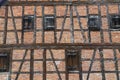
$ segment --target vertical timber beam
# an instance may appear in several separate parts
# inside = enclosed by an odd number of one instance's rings
[[[70,26],[71,38],[71,43],[74,43],[74,29],[73,16],[73,7],[74,6],[70,5]]]
[[[36,43],[36,6],[34,6],[34,34],[33,39],[33,43]]]
[[[104,43],[104,36],[102,28],[102,22],[102,17],[100,17],[100,20],[101,22],[99,23],[100,27],[100,31],[101,43]],[[101,9],[100,4],[98,4],[98,15],[101,16]]]
[[[88,30],[88,41],[90,44],[91,40],[91,36],[89,28]],[[86,7],[87,18],[88,20],[89,12],[89,6],[87,4]],[[88,29],[88,24],[87,27]]]
[[[101,65],[101,70],[102,80],[106,80],[105,74],[104,63],[103,50],[104,49],[99,49],[100,58],[101,60],[100,59]]]
[[[35,50],[31,49],[30,58],[30,80],[34,80],[34,51]]]
[[[56,5],[54,5],[54,12],[55,20],[55,24],[54,37],[54,43],[57,43],[57,30],[56,32],[57,27],[57,23],[56,12]]]
[[[65,69],[66,67],[65,71],[66,69],[65,74],[65,80],[69,80],[69,73],[67,67],[67,63],[68,65],[66,58],[67,60],[67,56],[65,51],[65,67],[66,65]]]
[[[7,35],[7,31],[8,19],[8,6],[5,6],[5,20],[4,31],[3,44],[6,44]]]
[[[46,80],[46,49],[44,49],[43,54],[43,80]]]
[[[82,71],[82,53],[80,48],[79,52],[79,56],[78,54],[79,58],[79,64],[78,62],[79,70],[79,80],[83,80]]]
[[[44,40],[45,33],[43,27],[42,27],[42,43],[44,43],[46,41]],[[42,6],[42,18],[44,18],[44,5]],[[42,23],[42,26],[44,26],[44,24]],[[44,21],[41,21],[44,22]],[[43,19],[42,19],[43,20]]]
[[[13,50],[11,50],[10,53],[10,62],[9,69],[9,73],[8,80],[11,80],[12,70],[12,62]]]
[[[22,29],[21,38],[21,44],[25,43],[24,42],[24,31]],[[26,7],[22,6],[22,16],[24,16],[24,11],[25,13],[24,8]]]

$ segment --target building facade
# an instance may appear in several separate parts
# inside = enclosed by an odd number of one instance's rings
[[[89,0],[91,1],[85,0],[48,0],[9,0],[5,6],[1,6],[0,11],[0,80],[120,80],[120,6],[119,1],[103,0]]]

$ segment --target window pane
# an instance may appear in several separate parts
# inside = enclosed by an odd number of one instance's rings
[[[34,16],[32,15],[25,15],[23,18],[22,26],[23,30],[27,30],[35,28],[34,27]]]
[[[54,30],[55,28],[55,19],[54,15],[45,15],[43,22],[44,20],[43,24],[44,24],[43,28],[44,26],[44,30]]]

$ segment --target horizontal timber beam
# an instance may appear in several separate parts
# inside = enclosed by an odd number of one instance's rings
[[[8,1],[8,6],[24,6],[22,5],[27,6],[33,6],[46,5],[46,6],[53,5],[86,5],[84,4],[88,5],[87,4],[91,5],[96,4],[104,4],[108,3],[106,4],[111,3],[109,4],[114,3],[118,3],[116,4],[120,3],[120,1],[116,1],[109,0],[105,1],[94,1],[96,2],[92,1]]]
[[[71,43],[56,43],[58,44],[50,43],[39,43],[37,44],[2,44],[0,45],[0,49],[46,49],[44,48],[49,49],[69,49],[67,48],[72,49],[81,49],[79,48],[84,49],[93,49],[97,48],[106,49],[114,49],[112,48],[116,49],[120,49],[120,43],[73,43],[75,44]]]

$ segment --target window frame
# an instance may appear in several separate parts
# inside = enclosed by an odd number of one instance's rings
[[[65,55],[66,65],[66,69],[68,72],[71,71],[79,71],[80,61],[79,50],[66,49],[65,52],[66,57]],[[67,60],[71,60],[68,58],[71,58],[72,63],[70,65],[69,62],[71,62]],[[68,66],[71,65],[71,67]],[[76,61],[75,63],[73,62]],[[72,55],[71,56],[71,54],[72,54]],[[75,55],[74,56],[74,54],[75,54]],[[74,60],[73,61],[73,59],[74,59]],[[73,63],[74,63],[74,64],[73,65]],[[72,66],[73,66],[73,67],[72,68]],[[71,68],[71,69],[70,70],[70,68]]]
[[[46,31],[54,31],[56,27],[56,20],[55,16],[50,14],[51,15],[44,15],[43,20],[43,29]],[[52,18],[54,20],[53,25],[52,27],[48,27],[46,23],[46,18]]]
[[[4,73],[4,72],[10,72],[11,69],[11,59],[12,59],[11,53],[12,53],[12,50],[0,50],[0,58],[4,56],[7,57],[7,61],[6,61],[7,64],[6,64],[7,67],[6,67],[7,69],[5,71],[2,71],[2,69],[0,70],[0,73]],[[6,54],[6,55],[3,55],[3,54]],[[1,54],[2,54],[2,55]]]
[[[26,30],[34,30],[34,20],[35,20],[34,15],[25,15],[22,17],[22,29],[23,31],[26,31]],[[28,26],[26,28],[24,27],[25,26],[25,21],[27,21],[27,25],[29,25],[31,23],[31,27],[29,27]],[[30,22],[28,21],[30,19],[32,22]],[[27,19],[25,20],[25,19]],[[31,18],[31,19],[30,18]]]
[[[88,22],[87,23],[89,31],[100,31],[101,27],[101,23],[100,16],[97,14],[89,14],[88,17]],[[93,22],[97,25],[95,26],[91,26],[90,22]],[[92,20],[93,19],[95,20]]]
[[[119,20],[120,18],[120,14],[111,14],[109,15],[110,21],[110,29],[115,30],[113,29],[118,30],[120,30],[120,26],[118,27],[115,26],[115,24],[113,24],[113,20],[112,19],[118,16],[119,16]]]

